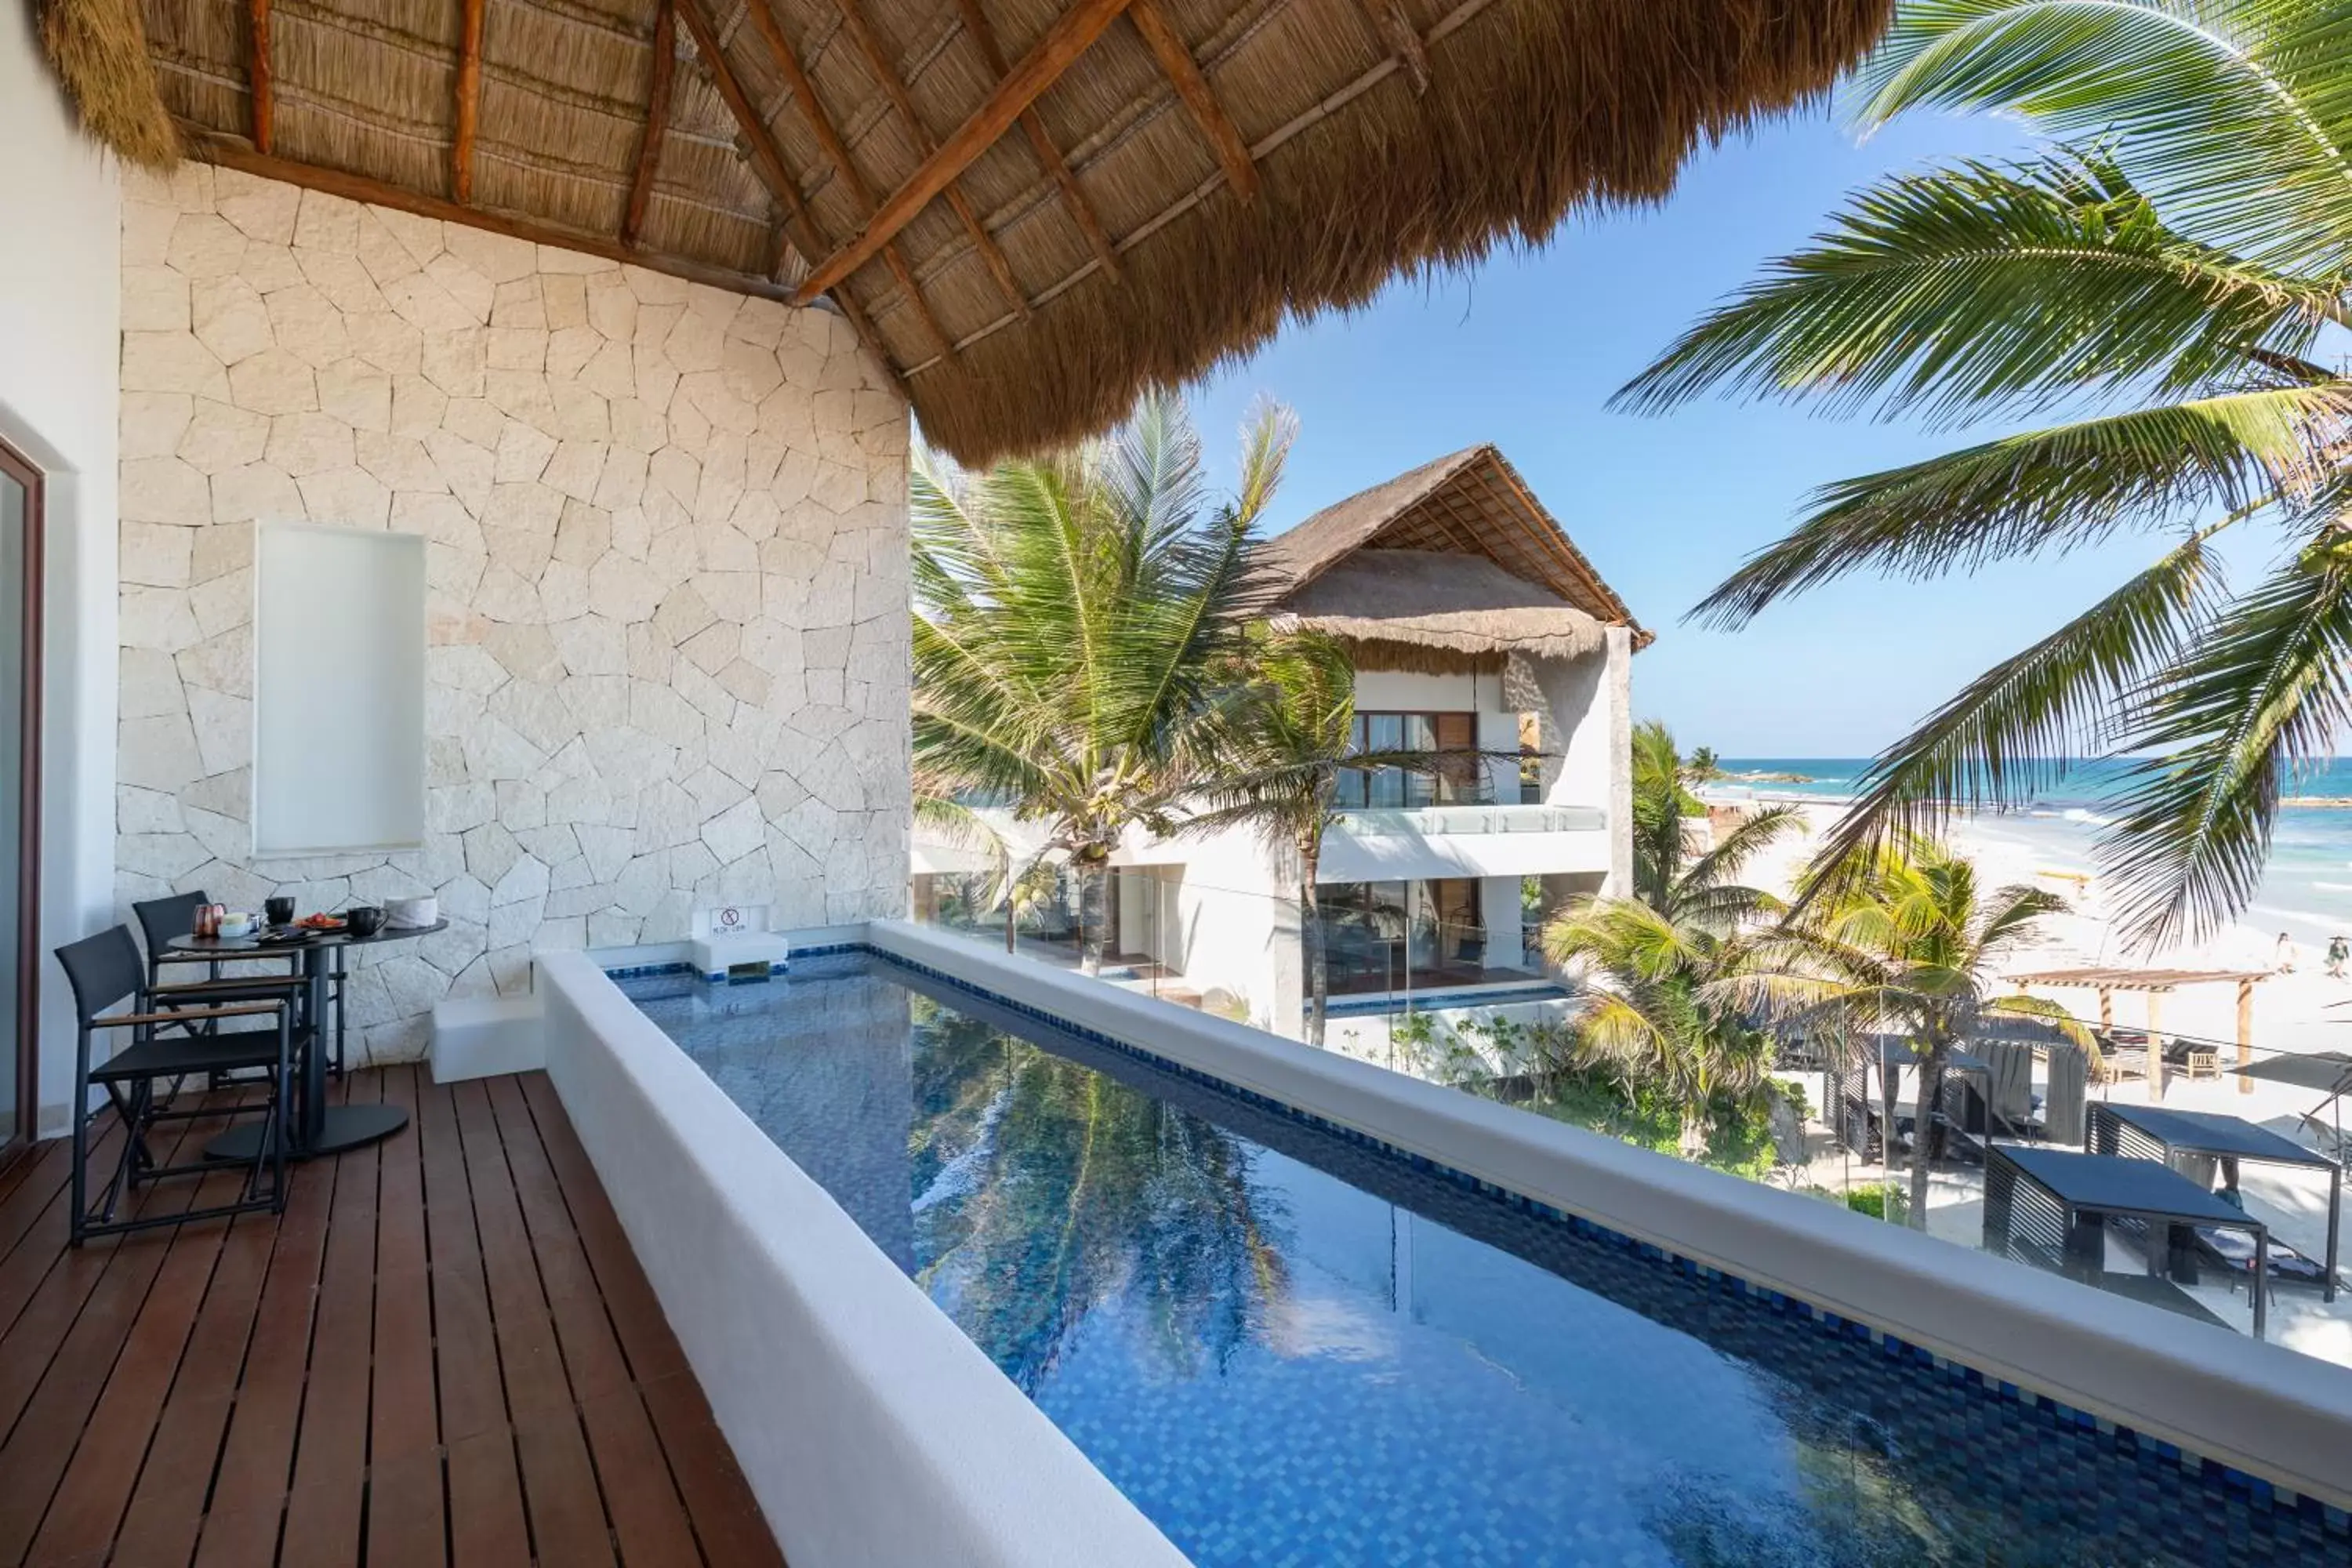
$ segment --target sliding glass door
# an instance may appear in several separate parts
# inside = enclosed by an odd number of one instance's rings
[[[0,1158],[31,1137],[36,1104],[37,932],[37,857],[42,479],[37,468],[0,442],[0,1027],[7,1040],[5,1072],[0,1074]]]

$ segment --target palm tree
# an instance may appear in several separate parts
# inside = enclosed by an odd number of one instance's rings
[[[1707,806],[1686,787],[1689,770],[1668,727],[1653,719],[1635,725],[1632,742],[1632,819],[1634,897],[1672,921],[1699,918],[1736,921],[1750,917],[1757,907],[1752,892],[1730,883],[1755,857],[1802,823],[1801,813],[1793,806],[1778,806],[1746,815],[1711,851],[1694,859],[1685,821],[1707,816]]]
[[[1353,740],[1355,672],[1349,654],[1339,640],[1312,629],[1255,637],[1212,744],[1217,765],[1199,777],[1188,798],[1191,808],[1177,832],[1199,837],[1238,828],[1256,832],[1271,854],[1295,856],[1299,878],[1302,952],[1308,985],[1307,1043],[1324,1044],[1328,991],[1328,963],[1317,888],[1323,836],[1339,816],[1334,801],[1342,769],[1391,767],[1427,774],[1479,763],[1488,752],[1415,750],[1357,751]],[[1517,761],[1517,752],[1495,754]]]
[[[2127,929],[2149,943],[2209,930],[2246,904],[2261,875],[2285,774],[2330,752],[2352,709],[2352,379],[2318,360],[2325,335],[2352,322],[2352,11],[2337,0],[1906,0],[1889,35],[1859,72],[1856,119],[1869,129],[1913,108],[2007,113],[2043,133],[2040,155],[2021,162],[1967,162],[1890,178],[1858,195],[1823,233],[1704,319],[1618,395],[1634,409],[1664,410],[1712,388],[1959,424],[2067,413],[2067,421],[1824,487],[1795,530],[1747,562],[1693,613],[1734,628],[1785,596],[1860,569],[1919,579],[2144,531],[2163,542],[2153,562],[2056,631],[1980,676],[1876,760],[1827,862],[1850,867],[1958,805],[2025,799],[2066,772],[2068,757],[2137,753],[2103,849],[2125,891]],[[2210,542],[2221,530],[2268,526],[2284,547],[2268,577],[2232,597],[2221,586]]]
[[[1112,437],[1056,455],[1005,462],[983,474],[965,477],[922,452],[912,464],[914,738],[915,765],[929,779],[1009,804],[1015,817],[1046,824],[1045,852],[1066,857],[1079,883],[1082,959],[1089,973],[1099,967],[1106,925],[1103,882],[1110,856],[1130,825],[1162,827],[1202,758],[1197,744],[1215,711],[1219,673],[1255,608],[1248,574],[1253,531],[1277,487],[1295,426],[1286,411],[1266,405],[1245,427],[1238,493],[1213,505],[1206,495],[1199,444],[1175,398],[1150,396]]]
[[[1685,763],[1685,773],[1688,782],[1694,784],[1703,784],[1717,781],[1726,776],[1714,748],[1703,746],[1695,749]]]
[[[1588,999],[1572,1033],[1578,1062],[1609,1068],[1632,1086],[1657,1089],[1681,1108],[1681,1151],[1690,1159],[1704,1154],[1717,1118],[1768,1091],[1774,1045],[1747,994],[1752,981],[1778,972],[1788,957],[1778,933],[1779,900],[1736,880],[1750,861],[1802,822],[1795,807],[1776,807],[1748,816],[1706,853],[1693,857],[1681,827],[1689,796],[1671,733],[1654,721],[1638,727],[1633,740],[1634,897],[1589,900],[1557,918],[1544,933],[1544,950],[1552,963],[1580,972]]]
[[[1982,889],[1971,862],[1932,838],[1905,835],[1829,882],[1841,890],[1837,905],[1786,932],[1784,954],[1801,953],[1803,962],[1752,975],[1735,987],[1744,1003],[1762,1005],[1775,1022],[1849,1036],[1893,1033],[1910,1041],[1918,1057],[1918,1102],[1910,1178],[1909,1224],[1925,1228],[1927,1166],[1939,1135],[1933,1120],[1950,1054],[2007,1021],[2022,1021],[2082,1040],[2084,1029],[2055,1002],[2002,990],[2000,971],[2016,949],[2032,940],[2040,921],[2068,907],[2059,896],[2025,884]],[[1890,1168],[1895,1161],[1892,1121],[1893,1074],[1881,1071],[1889,1109],[1885,1141]]]

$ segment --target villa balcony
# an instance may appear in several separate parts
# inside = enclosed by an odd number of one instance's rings
[[[1522,804],[1472,804],[1344,811],[1327,835],[1318,873],[1319,881],[1339,882],[1454,877],[1514,877],[1569,873],[1608,873],[1612,848],[1606,812],[1598,807]]]
[[[773,1539],[559,1100],[543,1072],[438,1086],[422,1068],[355,1072],[337,1085],[338,1099],[400,1103],[414,1118],[404,1134],[299,1170],[282,1219],[261,1214],[66,1247],[68,1149],[63,1140],[33,1147],[0,1174],[0,1563],[16,1564],[782,1564]],[[171,1181],[140,1190],[147,1215],[187,1205],[199,1188]],[[219,1123],[178,1122],[200,1144]]]

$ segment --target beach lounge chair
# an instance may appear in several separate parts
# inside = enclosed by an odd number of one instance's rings
[[[2135,1049],[2119,1043],[2126,1037],[2116,1036],[2103,1037],[2094,1030],[2087,1037],[2086,1051],[2090,1080],[2095,1084],[2112,1085],[2133,1079],[2144,1081],[2147,1079],[2147,1054],[2144,1042]]]
[[[2242,1232],[2200,1226],[2194,1231],[2199,1250],[2233,1279],[2249,1277],[2255,1265],[2255,1249],[2252,1237]],[[2273,1235],[2268,1247],[2268,1271],[2271,1283],[2305,1285],[2314,1289],[2325,1288],[2326,1279],[2326,1267]]]

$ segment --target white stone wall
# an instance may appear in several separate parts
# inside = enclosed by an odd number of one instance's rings
[[[435,1002],[527,987],[532,950],[674,941],[701,904],[764,901],[781,924],[807,926],[902,912],[908,849],[907,415],[840,318],[194,164],[169,180],[129,181],[123,207],[118,899],[198,888],[237,908],[284,890],[310,909],[433,891],[454,925],[444,935],[376,950],[350,989],[350,1019],[377,1058],[418,1054]],[[253,529],[279,520],[421,532],[429,541],[428,841],[417,853],[257,862],[250,852]]]

